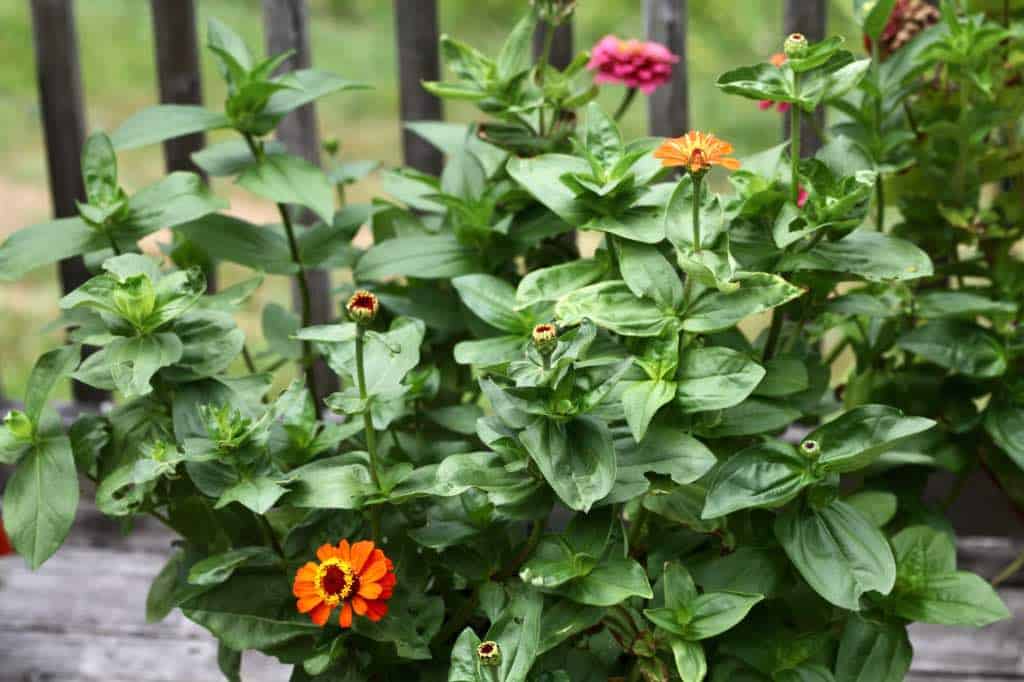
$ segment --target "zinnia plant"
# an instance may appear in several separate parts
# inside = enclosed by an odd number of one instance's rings
[[[847,52],[839,39],[780,38],[788,58],[729,71],[717,81],[723,93],[790,106],[793,137],[778,146],[769,120],[762,149],[736,150],[708,122],[678,138],[625,140],[587,75],[648,92],[667,79],[676,58],[662,48],[609,38],[562,70],[530,55],[537,21],[563,22],[573,3],[537,0],[494,58],[449,36],[441,44],[452,79],[424,84],[436,95],[478,103],[481,119],[471,124],[415,122],[409,128],[444,151],[448,161],[440,178],[400,167],[383,172],[384,195],[367,204],[340,204],[336,185],[356,182],[354,172],[327,174],[269,139],[282,117],[306,101],[362,86],[316,69],[271,77],[278,59],[258,60],[230,28],[211,21],[207,41],[229,84],[223,110],[153,107],[88,140],[82,162],[87,195],[77,217],[26,227],[0,245],[0,279],[10,280],[64,257],[84,254],[94,277],[60,301],[71,342],[39,358],[22,409],[8,414],[0,433],[0,462],[16,465],[2,507],[13,546],[35,568],[59,549],[75,515],[81,475],[94,481],[98,509],[120,520],[151,514],[179,537],[146,602],[152,620],[177,609],[218,638],[224,674],[237,680],[242,651],[256,649],[293,667],[294,682],[393,679],[468,682],[902,680],[911,666],[910,622],[979,627],[1010,615],[984,578],[956,569],[955,539],[941,507],[923,496],[931,470],[988,468],[1018,503],[1024,456],[1024,399],[1014,373],[1024,355],[1018,323],[1024,270],[1013,248],[1022,235],[1010,191],[989,203],[982,188],[1004,179],[1019,190],[1019,108],[1012,77],[997,79],[1005,54],[1020,51],[1019,33],[944,6],[944,24],[925,30],[884,62]],[[121,189],[117,152],[212,127],[234,132],[193,157],[211,177],[227,177],[277,210],[269,226],[234,217],[196,174],[178,172],[133,194]],[[295,314],[275,302],[264,307],[262,334],[244,334],[233,316],[268,277],[298,278],[321,266],[344,272],[330,324],[310,324],[308,294]],[[55,385],[69,377],[116,393],[115,407],[64,424],[46,402]],[[825,106],[842,112],[814,157],[800,144],[800,119]],[[251,276],[221,292],[208,292],[202,266],[219,260],[250,269]],[[157,257],[141,253],[138,240],[165,227],[191,245]],[[320,359],[338,376],[339,389],[320,400],[309,388],[309,369]],[[891,0],[866,11],[864,30],[876,42],[889,18]],[[574,233],[598,247],[584,258],[556,237]],[[361,225],[372,231],[372,247],[352,241]],[[984,116],[965,105],[982,97]]]

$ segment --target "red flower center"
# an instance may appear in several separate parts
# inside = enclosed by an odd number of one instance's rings
[[[341,597],[345,597],[358,589],[358,577],[354,576],[351,586],[348,585],[347,577],[344,571],[336,565],[330,565],[325,569],[322,581],[322,586],[325,593],[329,595],[336,595]]]
[[[361,294],[354,297],[351,303],[351,307],[370,311],[374,311],[375,304],[374,297],[370,295]]]
[[[491,643],[483,643],[479,648],[479,653],[482,655],[487,656],[492,654],[494,650],[494,645]]]
[[[699,148],[692,151],[689,162],[691,167],[701,168],[706,165],[704,153]]]

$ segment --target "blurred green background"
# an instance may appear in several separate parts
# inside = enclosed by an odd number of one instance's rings
[[[309,0],[312,23],[312,50],[315,65],[373,85],[372,91],[340,94],[318,104],[322,137],[339,137],[346,159],[378,159],[388,166],[400,164],[396,54],[392,3],[387,0]],[[754,103],[719,93],[713,82],[725,70],[763,60],[782,47],[783,0],[689,0],[688,62],[692,126],[711,131],[734,143],[740,156],[771,146],[779,140],[781,123],[777,114],[760,111]],[[29,2],[9,0],[0,4],[0,157],[0,240],[21,226],[48,219],[50,208],[36,87]],[[149,3],[142,0],[86,0],[75,3],[88,128],[112,130],[134,111],[157,102]],[[60,343],[61,335],[44,329],[56,317],[59,288],[54,268],[43,268],[18,283],[0,283],[0,389],[8,396],[20,397],[33,362],[41,352]],[[495,53],[507,30],[526,8],[528,0],[439,0],[441,29],[489,53]],[[606,33],[632,38],[643,35],[642,0],[580,0],[575,25],[576,48],[586,49]],[[205,19],[214,15],[236,28],[255,51],[262,51],[261,0],[199,0],[201,40],[205,41]],[[131,191],[157,179],[164,170],[159,146],[121,155],[121,183]],[[288,302],[288,283],[282,278],[270,277],[238,320],[251,338],[259,334],[259,308],[267,301]],[[253,220],[273,220],[273,206],[266,206],[224,182],[214,188],[232,202],[232,211]],[[828,31],[846,36],[851,50],[861,51],[849,0],[831,0]],[[218,108],[224,92],[210,59],[203,55],[205,97],[209,106]],[[638,100],[624,123],[627,137],[645,134],[646,106]],[[372,177],[348,193],[351,201],[366,201],[380,189]],[[448,106],[446,118],[470,121],[475,112],[467,106]],[[619,87],[606,87],[601,98],[608,109],[614,108],[623,93]],[[222,267],[222,282],[229,283],[245,275],[238,268]]]

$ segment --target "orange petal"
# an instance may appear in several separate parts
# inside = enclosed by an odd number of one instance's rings
[[[380,597],[384,589],[383,586],[378,583],[364,583],[361,583],[358,595],[363,598],[372,600]]]
[[[329,544],[325,544],[318,547],[316,554],[318,559],[323,562],[336,557],[336,551],[335,547]]]
[[[350,561],[350,547],[349,543],[347,539],[342,539],[338,545],[337,551],[337,555],[339,559],[346,562]]]
[[[371,601],[368,605],[368,609],[367,616],[371,621],[376,622],[380,620],[387,614],[388,608],[387,604],[382,601]]]
[[[360,574],[360,580],[363,582],[375,582],[382,578],[387,572],[387,567],[385,561],[376,561],[364,567],[364,569]]]
[[[296,574],[296,580],[300,580],[312,582],[315,578],[318,567],[314,562],[307,562],[304,566],[299,569]]]
[[[315,594],[309,597],[300,597],[297,602],[297,609],[299,613],[308,613],[318,606],[322,601],[318,595]]]
[[[730,170],[737,170],[741,167],[741,163],[737,159],[729,158],[724,158],[720,160],[720,165]]]
[[[356,595],[351,601],[353,607],[355,611],[358,615],[365,615],[367,611],[368,606],[366,601],[360,596]]]
[[[342,605],[339,618],[339,625],[343,628],[347,628],[351,627],[352,621],[352,608],[347,602]]]
[[[293,595],[300,598],[310,596],[319,595],[315,587],[312,583],[296,583],[293,587]]]
[[[352,569],[358,574],[362,571],[364,565],[371,554],[375,546],[373,542],[366,540],[354,543],[351,547],[351,557],[350,555]]]
[[[310,612],[310,617],[313,623],[319,626],[323,627],[326,623],[331,613],[332,608],[324,602],[319,605]]]

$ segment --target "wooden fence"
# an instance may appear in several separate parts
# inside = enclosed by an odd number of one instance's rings
[[[79,169],[79,157],[85,136],[87,107],[83,97],[74,15],[74,0],[31,0],[38,83],[54,217],[75,216],[75,201],[84,199],[84,189]],[[395,34],[399,73],[400,126],[409,121],[443,119],[441,101],[421,88],[422,80],[437,80],[441,70],[438,48],[438,0],[394,0]],[[150,0],[155,49],[157,86],[161,104],[203,104],[196,0]],[[665,44],[682,57],[671,82],[649,98],[649,131],[656,136],[680,135],[687,130],[689,115],[686,59],[687,0],[636,0],[638,12],[642,1],[648,38]],[[282,68],[286,70],[308,67],[314,59],[310,48],[308,0],[261,0],[267,52],[276,54],[293,48],[295,54]],[[320,144],[314,103],[290,113],[278,129],[279,139],[293,152],[319,164]],[[786,0],[784,32],[801,31],[813,40],[824,37],[827,0]],[[440,152],[417,136],[403,129],[403,156],[408,167],[439,175],[443,161]],[[205,145],[205,134],[197,133],[165,142],[164,153],[167,170],[197,170],[189,156]],[[334,314],[328,272],[314,269],[308,276],[313,298],[313,323],[327,323]],[[65,293],[76,288],[90,276],[80,256],[59,263],[60,286]],[[573,33],[571,24],[557,30],[552,51],[552,63],[563,67],[573,56]],[[103,392],[75,381],[72,387],[73,401],[82,408],[94,408],[108,397]],[[322,364],[317,368],[315,392],[322,397],[336,386],[336,380]],[[805,132],[813,142],[804,148],[812,154],[818,142],[812,125]],[[535,49],[544,41],[542,28],[535,37]],[[216,287],[216,272],[208,280]]]

